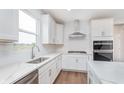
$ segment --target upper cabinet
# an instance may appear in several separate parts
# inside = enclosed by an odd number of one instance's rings
[[[63,44],[64,42],[64,25],[60,24],[56,24],[56,44]]]
[[[112,39],[113,33],[113,19],[111,18],[108,18],[104,19],[96,19],[91,21],[91,25],[92,37],[95,38],[95,37],[98,38],[102,38],[103,39],[107,37],[111,37]]]
[[[55,28],[56,24],[55,21],[53,19],[50,15],[46,14],[42,16],[42,43],[45,44],[55,44],[55,32],[56,26]]]
[[[1,9],[0,12],[0,42],[13,42],[18,40],[18,10],[14,9],[16,10],[12,9]]]
[[[42,43],[45,44],[63,44],[63,25],[59,24],[56,24],[55,20],[50,16],[50,15],[46,14],[42,16]]]

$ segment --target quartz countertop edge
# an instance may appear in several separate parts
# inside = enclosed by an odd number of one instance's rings
[[[0,74],[1,72],[0,77],[0,84],[12,84],[24,77],[35,70],[43,66],[48,63],[55,58],[60,55],[62,55],[62,53],[50,53],[52,54],[48,54],[37,57],[33,59],[28,60],[28,61],[16,64],[14,64],[8,67],[4,67],[3,69],[0,69]],[[32,61],[41,57],[49,57],[49,59],[41,63],[37,64],[32,64],[26,63]]]

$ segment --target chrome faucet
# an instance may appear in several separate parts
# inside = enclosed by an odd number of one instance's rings
[[[34,51],[35,46],[38,50],[39,53],[40,51],[40,50],[38,46],[36,45],[32,47],[31,56],[32,60],[35,56]]]

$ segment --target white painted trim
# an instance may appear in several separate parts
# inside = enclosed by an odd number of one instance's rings
[[[88,72],[84,70],[80,70],[70,69],[62,69],[62,71],[68,71],[77,72],[81,72],[86,73]]]

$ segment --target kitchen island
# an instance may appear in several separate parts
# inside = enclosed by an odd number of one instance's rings
[[[88,68],[88,82],[91,84],[124,84],[124,63],[122,62],[114,62],[98,61],[92,61],[87,63],[89,64],[86,66],[88,66],[87,70]]]

